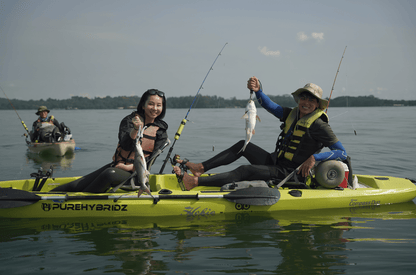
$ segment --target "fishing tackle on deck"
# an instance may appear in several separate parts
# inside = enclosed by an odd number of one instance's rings
[[[211,70],[213,70],[213,67],[218,58],[221,54],[223,50],[228,43],[225,43],[221,50],[218,54],[210,68],[200,86],[192,102],[184,119],[182,120],[180,125],[174,137],[174,141],[167,155],[166,159],[165,159],[161,168],[159,174],[162,174],[166,164],[168,161],[173,150],[173,148],[176,142],[179,138],[184,128],[187,121],[187,118],[192,108],[192,107],[196,100],[199,93],[202,88],[205,81]]]

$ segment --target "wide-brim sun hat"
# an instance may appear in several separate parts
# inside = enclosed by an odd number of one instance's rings
[[[36,115],[38,115],[41,113],[39,112],[47,111],[49,114],[50,110],[45,106],[41,106],[38,108],[38,112],[37,110]]]
[[[320,104],[319,108],[323,110],[323,109],[327,108],[328,104],[328,100],[326,100],[322,98],[323,92],[322,88],[317,85],[313,83],[308,83],[302,88],[300,88],[293,92],[292,95],[296,103],[299,103],[299,95],[303,92],[307,92],[309,93],[318,99]]]

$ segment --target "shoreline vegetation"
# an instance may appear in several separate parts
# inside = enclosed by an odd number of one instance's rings
[[[74,96],[69,99],[58,100],[49,98],[46,100],[25,100],[11,99],[14,108],[22,110],[36,110],[40,106],[46,106],[50,109],[135,109],[141,98],[137,96],[101,97],[90,98],[84,97]],[[371,95],[369,96],[360,96],[356,97],[342,96],[330,100],[330,107],[393,107],[416,106],[416,100],[394,100],[380,99]],[[192,108],[245,108],[248,99],[236,99],[235,97],[227,99],[216,96],[206,96],[199,94]],[[167,97],[167,108],[189,108],[194,100],[194,96],[183,96],[179,97]],[[268,95],[272,100],[280,105],[294,108],[296,104],[291,95],[284,95],[276,96]],[[11,110],[13,109],[9,101],[5,98],[0,98],[0,110]],[[257,101],[255,106],[260,107]]]

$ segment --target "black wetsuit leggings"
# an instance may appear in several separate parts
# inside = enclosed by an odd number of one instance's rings
[[[91,173],[74,181],[68,183],[57,187],[50,191],[78,192],[83,192],[100,193],[105,192],[111,187],[116,186],[128,178],[132,174],[119,168],[111,167],[111,163],[110,163]]]
[[[273,179],[282,178],[284,175],[283,169],[278,166],[273,164],[273,160],[270,153],[259,147],[251,143],[248,144],[244,152],[238,153],[243,146],[245,141],[241,140],[231,147],[213,157],[206,161],[202,162],[205,172],[209,170],[220,166],[229,164],[243,156],[250,162],[250,165],[243,165],[229,172],[221,173],[206,177],[199,177],[198,181],[198,185],[203,186],[221,186],[228,183],[247,180],[265,180],[265,181]]]

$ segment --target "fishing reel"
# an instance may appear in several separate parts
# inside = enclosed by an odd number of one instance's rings
[[[186,164],[189,160],[185,158],[183,159],[182,163],[179,163],[176,161],[180,159],[180,156],[176,154],[175,154],[173,158],[170,159],[173,168],[174,167],[176,166],[180,167],[181,171],[181,173],[180,175],[176,175],[178,182],[182,190],[185,191],[186,189],[183,182],[183,177],[188,171]],[[172,173],[176,174],[174,170],[172,170]]]
[[[188,166],[187,168],[186,164],[189,160],[185,158],[183,159],[182,163],[177,162],[177,160],[180,160],[180,155],[176,154],[173,156],[174,157],[170,159],[172,166],[177,166],[181,168],[182,174],[186,172],[188,172]],[[171,172],[174,173],[174,171]]]

